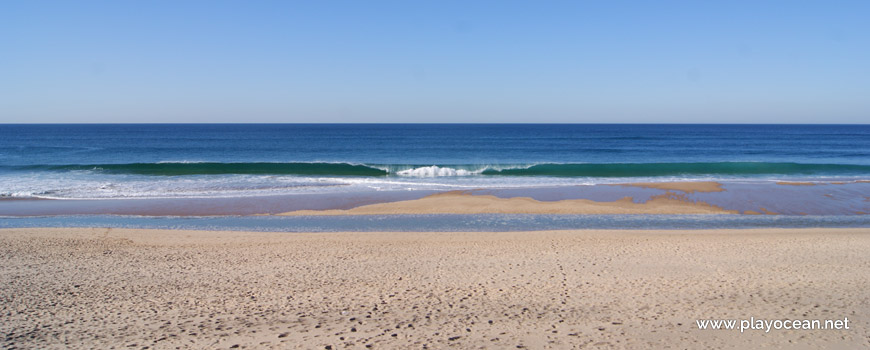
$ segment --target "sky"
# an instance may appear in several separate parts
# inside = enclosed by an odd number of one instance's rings
[[[870,123],[870,2],[810,1],[335,1],[32,1],[0,1],[0,123],[257,122],[312,123],[316,122],[649,123]]]

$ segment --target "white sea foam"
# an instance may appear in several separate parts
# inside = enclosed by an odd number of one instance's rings
[[[58,173],[53,172],[5,174],[0,175],[0,198],[88,199],[241,197],[309,193],[335,193],[344,192],[429,190],[438,191],[457,189],[534,187],[545,186],[580,185],[592,183],[587,179],[532,177],[444,176],[341,177],[323,176],[265,175],[207,175],[172,177],[158,177],[142,175],[101,174],[87,171]]]
[[[326,179],[289,176],[267,176],[233,175],[178,177],[155,178],[146,176],[132,175],[99,176],[76,173],[67,173],[62,176],[56,174],[46,173],[14,176],[0,176],[0,198],[85,199],[156,198],[197,198],[220,197],[240,197],[336,191],[338,187],[347,187],[347,184]]]
[[[407,169],[395,169],[383,168],[389,172],[400,176],[413,177],[447,177],[468,176],[479,175],[488,170],[495,170],[497,171],[511,169],[527,169],[535,164],[515,164],[513,165],[475,165],[453,166],[437,166],[437,165],[418,167]]]
[[[456,169],[448,167],[441,167],[433,165],[434,166],[421,167],[398,171],[397,175],[403,176],[422,177],[431,177],[454,176],[466,176],[479,174],[485,170],[485,168],[477,170]]]
[[[310,193],[340,193],[374,191],[406,191],[415,190],[438,191],[487,188],[524,188],[574,186],[639,182],[674,181],[715,181],[729,178],[702,176],[629,178],[480,176],[464,176],[462,171],[471,173],[483,171],[483,166],[473,170],[450,167],[416,167],[402,170],[408,172],[399,176],[360,177],[273,175],[208,175],[159,177],[143,175],[121,174],[104,174],[88,171],[12,173],[0,174],[0,198],[90,199],[246,197]],[[778,176],[771,178],[730,178],[731,182],[762,182],[786,179]],[[803,176],[804,180],[821,180]]]
[[[193,164],[206,163],[206,161],[190,160],[166,160],[164,161],[158,161],[157,164]]]

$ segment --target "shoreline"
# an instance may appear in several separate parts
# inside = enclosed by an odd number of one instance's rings
[[[449,191],[422,190],[382,191],[375,190],[340,193],[309,193],[243,197],[188,198],[72,199],[57,200],[25,199],[0,200],[0,216],[91,215],[199,216],[246,215],[349,215],[450,213],[455,214],[498,213],[551,214],[687,214],[806,215],[860,215],[870,213],[870,202],[866,194],[870,189],[870,182],[858,181],[847,183],[792,183],[776,182],[753,183],[718,181],[665,181],[611,184],[577,185],[510,188],[479,188]]]
[[[395,215],[349,215],[331,216],[325,215],[297,216],[260,215],[256,216],[162,217],[134,216],[130,217],[105,215],[99,216],[49,217],[27,218],[9,218],[0,222],[0,228],[93,228],[240,231],[307,233],[311,232],[505,232],[569,230],[676,230],[793,228],[870,228],[870,215],[835,216],[746,215],[690,214],[686,215],[606,214],[599,215],[521,214],[399,214]]]
[[[56,347],[79,348],[109,347],[196,348],[336,348],[349,347],[398,348],[490,347],[565,348],[593,345],[597,348],[735,348],[758,347],[854,348],[870,346],[870,297],[864,287],[870,280],[865,268],[870,265],[870,228],[846,229],[651,230],[584,230],[509,232],[397,232],[301,233],[95,229],[0,229],[0,297],[8,314],[0,329],[6,336],[1,347]],[[694,324],[697,319],[738,319],[751,317],[771,319],[850,319],[851,330],[700,331]]]
[[[526,197],[501,198],[490,195],[474,195],[464,191],[452,191],[444,193],[434,194],[420,199],[367,205],[344,210],[303,210],[275,214],[282,216],[295,216],[318,215],[328,216],[345,215],[383,215],[406,214],[740,214],[735,210],[728,210],[699,201],[691,201],[683,195],[670,192],[652,197],[644,203],[636,203],[633,198],[627,197],[614,201],[604,202],[581,199],[553,201],[541,201]]]

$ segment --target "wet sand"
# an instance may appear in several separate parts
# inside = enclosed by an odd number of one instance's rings
[[[789,183],[771,183],[766,185],[729,183],[727,188],[718,182],[662,182],[658,183],[637,183],[540,189],[483,189],[435,193],[422,198],[358,206],[349,209],[299,210],[280,213],[276,215],[384,215],[407,214],[643,214],[651,215],[712,214],[783,215],[864,215],[870,208],[862,195],[867,184],[855,182],[845,187],[828,188],[824,186],[794,186]],[[602,199],[602,194],[609,194],[610,199]],[[579,198],[570,196],[586,196],[599,198]],[[623,193],[621,197],[614,196]]]
[[[660,189],[665,190],[674,190],[687,193],[702,192],[721,192],[725,191],[722,187],[721,183],[709,181],[704,182],[672,182],[638,183],[618,184],[618,186],[623,186]]]
[[[816,186],[817,184],[818,183],[808,182],[796,182],[780,181],[775,183],[778,185],[795,186]]]
[[[689,200],[683,195],[670,192],[662,195],[655,196],[643,203],[637,203],[630,197],[610,202],[602,202],[583,199],[575,199],[555,201],[541,201],[526,197],[501,198],[490,195],[473,195],[459,190],[431,195],[420,199],[367,205],[345,210],[304,210],[282,213],[277,215],[379,215],[402,214],[738,214],[738,211],[728,210],[702,202]]]
[[[699,348],[865,348],[870,346],[870,254],[870,229],[785,229],[683,231],[571,231],[484,233],[329,233],[305,234],[101,229],[0,229],[0,291],[2,348],[300,348],[305,349],[376,348],[590,348],[594,349]],[[697,330],[695,319],[752,317],[771,319],[850,319],[851,330],[775,330],[771,331]]]
[[[313,193],[250,197],[115,199],[92,200],[74,199],[55,200],[33,199],[0,199],[0,216],[90,215],[199,216],[280,214],[294,212],[290,215],[415,214],[437,213],[456,214],[486,213],[491,214],[739,214],[774,213],[785,215],[862,215],[870,211],[866,195],[870,189],[870,182],[858,180],[849,182],[820,182],[815,186],[797,186],[802,182],[671,182],[610,184],[515,188],[479,188],[451,192],[428,190]]]

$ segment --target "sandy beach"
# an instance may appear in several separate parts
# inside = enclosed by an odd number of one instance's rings
[[[0,350],[337,349],[838,349],[870,349],[870,76],[869,1],[766,4],[559,1],[555,2],[357,1],[231,1],[202,3],[156,0],[93,4],[70,1],[6,1],[0,14],[0,88]]]
[[[862,215],[870,212],[866,194],[870,191],[870,183],[860,180],[846,182],[828,181],[806,182],[736,181],[673,181],[527,187],[490,188],[486,186],[447,190],[420,189],[349,192],[332,188],[338,192],[316,192],[267,196],[215,197],[193,197],[85,199],[18,199],[0,194],[0,216],[98,215],[194,216],[239,215],[265,215],[306,216],[422,214],[635,214],[662,215],[702,214],[799,215]]]
[[[610,200],[594,200],[583,198],[552,200],[541,200],[522,194],[506,197],[476,193],[483,190],[448,191],[428,195],[422,198],[367,204],[345,209],[299,210],[277,213],[284,216],[304,216],[426,214],[639,214],[656,215],[713,214],[778,215],[781,211],[768,209],[767,204],[781,207],[792,214],[807,215],[803,210],[812,211],[813,207],[823,202],[829,202],[818,207],[830,206],[839,208],[841,213],[864,215],[866,211],[866,197],[860,198],[858,192],[834,195],[822,192],[806,198],[791,198],[783,194],[747,198],[765,189],[746,189],[729,193],[722,183],[712,181],[678,182],[630,183],[601,185],[596,188],[654,189],[664,191],[659,194],[634,196],[630,195]],[[707,202],[694,196],[699,193],[718,195],[720,200],[726,197],[728,207]],[[803,183],[777,182],[774,187],[816,186],[835,185],[834,183]],[[778,202],[770,198],[784,198]],[[863,184],[859,181],[850,184]],[[564,192],[572,188],[563,188]],[[716,200],[715,196],[707,198]]]
[[[741,214],[736,210],[729,210],[700,201],[691,201],[684,194],[671,191],[655,196],[643,203],[636,203],[630,196],[615,201],[603,202],[584,199],[572,199],[556,201],[541,201],[526,197],[501,198],[489,195],[473,195],[460,190],[430,195],[420,199],[366,205],[349,209],[317,210],[303,210],[281,213],[277,215],[379,215],[402,214]]]
[[[304,234],[104,229],[0,229],[0,287],[2,348],[114,348],[147,349],[202,348],[298,348],[309,349],[374,348],[587,348],[591,349],[698,348],[865,348],[870,346],[870,274],[870,229],[784,229],[680,231],[563,231],[491,233],[330,233]],[[849,319],[850,330],[698,330],[697,319]]]

